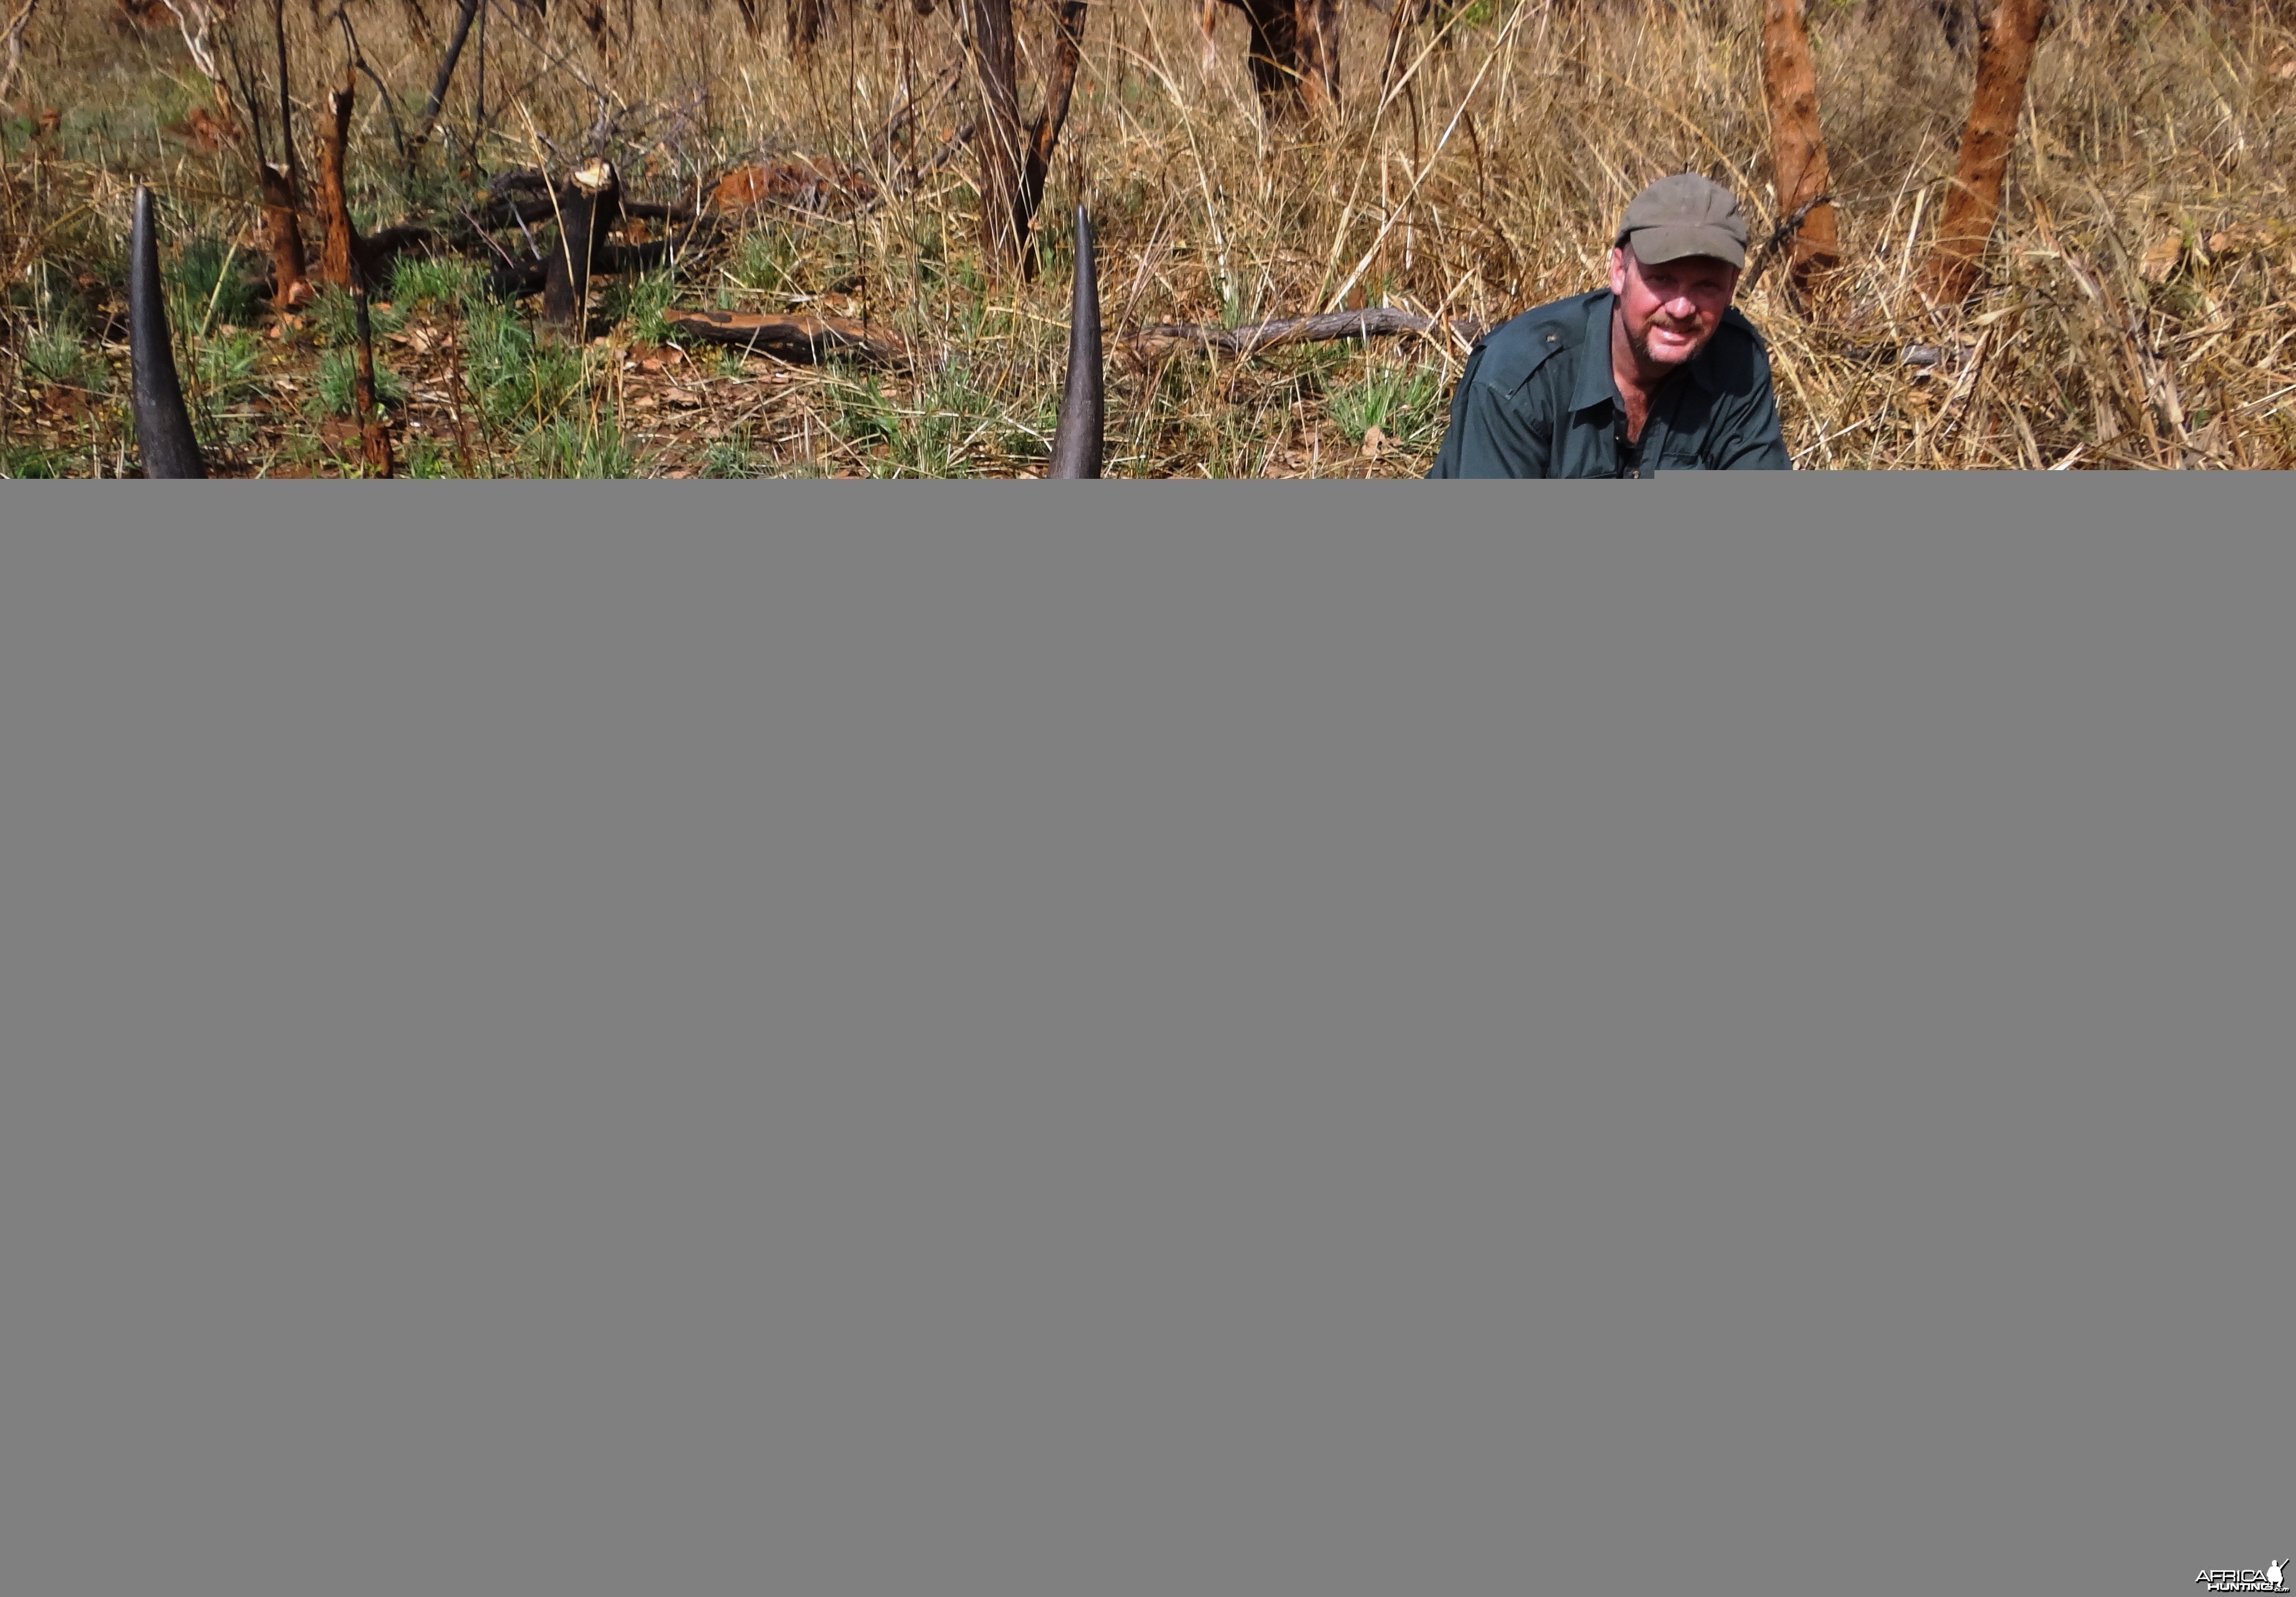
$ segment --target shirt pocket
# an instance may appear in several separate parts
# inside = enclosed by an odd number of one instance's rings
[[[1655,471],[1660,473],[1707,471],[1710,468],[1694,449],[1685,448],[1678,452],[1669,450],[1662,454],[1656,464]]]

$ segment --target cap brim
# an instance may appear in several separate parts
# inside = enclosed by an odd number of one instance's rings
[[[1722,226],[1687,225],[1638,229],[1629,234],[1627,242],[1638,260],[1649,266],[1700,256],[1717,258],[1742,270],[1746,260],[1745,244]]]

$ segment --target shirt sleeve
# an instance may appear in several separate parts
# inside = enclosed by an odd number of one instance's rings
[[[1454,398],[1448,426],[1431,478],[1543,478],[1548,475],[1552,427],[1542,427],[1521,412],[1507,396],[1480,379],[1486,349],[1479,347],[1471,356]]]
[[[1716,441],[1717,468],[1726,470],[1791,470],[1791,461],[1784,443],[1780,419],[1767,356],[1757,350],[1759,380]]]

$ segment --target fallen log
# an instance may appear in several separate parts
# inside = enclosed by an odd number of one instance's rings
[[[685,247],[685,241],[659,240],[638,245],[606,244],[594,248],[591,274],[618,274],[655,269],[671,261],[674,252]],[[511,262],[494,267],[486,279],[488,292],[499,298],[518,298],[545,291],[550,268],[545,263],[525,264]]]
[[[518,225],[512,202],[518,196],[530,196],[548,206],[551,186],[545,174],[535,168],[519,168],[497,173],[488,182],[487,200],[480,204],[474,214],[493,227]],[[619,206],[624,217],[684,223],[694,220],[694,207],[680,203],[641,201],[624,197]]]
[[[756,162],[733,170],[714,184],[709,198],[709,209],[732,217],[765,207],[819,215],[849,214],[878,198],[877,185],[861,170],[839,163],[800,157],[791,157]]]
[[[908,352],[899,340],[885,332],[870,330],[855,319],[809,315],[785,315],[671,307],[663,314],[666,325],[684,337],[773,356],[785,360],[815,363],[833,355],[852,355],[880,364],[892,364],[906,361]]]
[[[1246,355],[1280,345],[1431,332],[1439,324],[1438,318],[1395,307],[1372,307],[1273,320],[1233,329],[1198,323],[1154,323],[1126,335],[1124,341],[1151,352],[1181,343],[1233,354]],[[1483,330],[1475,324],[1454,322],[1450,325],[1459,335],[1472,339]]]

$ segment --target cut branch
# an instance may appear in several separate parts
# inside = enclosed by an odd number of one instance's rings
[[[1123,340],[1151,351],[1184,343],[1242,356],[1285,344],[1431,332],[1438,324],[1438,318],[1395,307],[1372,307],[1276,319],[1236,329],[1194,323],[1155,323],[1128,335]],[[1481,330],[1454,322],[1454,331],[1467,337]]]
[[[275,55],[281,136],[290,207],[299,208],[304,176],[294,136],[290,78],[289,55],[283,24],[284,0],[273,0],[272,19]]]
[[[458,61],[484,0],[462,0],[455,27],[429,93],[422,117],[410,143],[406,166],[411,174],[434,127]]]
[[[786,360],[816,363],[834,355],[849,355],[880,364],[895,364],[907,360],[908,351],[898,340],[852,319],[810,315],[778,315],[708,310],[672,309],[664,312],[665,323],[676,332],[690,339],[771,355]]]

